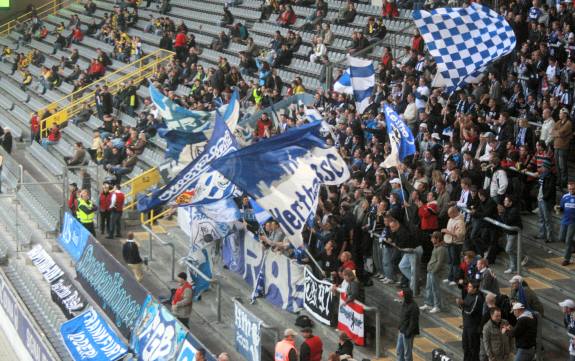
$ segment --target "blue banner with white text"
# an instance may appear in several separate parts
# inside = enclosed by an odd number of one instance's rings
[[[62,231],[58,238],[58,242],[76,263],[81,257],[90,235],[89,231],[69,212],[65,212],[64,219],[62,227]]]
[[[261,361],[261,327],[262,321],[247,310],[237,301],[234,301],[235,311],[235,348],[247,361]]]
[[[99,361],[114,361],[119,359],[127,353],[127,347],[115,332],[97,312],[93,308],[89,308],[87,311],[61,325],[60,330],[64,342],[73,359],[78,361],[82,360]]]

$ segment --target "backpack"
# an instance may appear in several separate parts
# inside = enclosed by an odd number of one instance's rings
[[[295,325],[301,328],[312,327],[313,327],[313,322],[309,317],[305,315],[301,315],[296,318]]]

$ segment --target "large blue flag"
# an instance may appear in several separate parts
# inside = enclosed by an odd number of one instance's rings
[[[389,156],[384,160],[383,165],[386,168],[394,167],[407,156],[414,154],[416,150],[414,137],[410,129],[389,105],[385,104],[384,106],[384,110],[386,118],[386,127],[391,145],[391,151]]]
[[[210,163],[221,156],[239,149],[239,145],[225,121],[233,116],[227,113],[240,114],[230,106],[223,117],[218,114],[216,120],[216,124],[211,138],[202,153],[189,164],[164,187],[154,192],[149,196],[143,196],[138,199],[138,211],[143,212],[164,204],[175,201],[179,204],[196,205],[206,204],[234,196],[236,194],[234,185],[219,173],[211,168]]]
[[[301,232],[306,222],[317,206],[320,184],[336,185],[346,181],[350,175],[347,166],[335,148],[327,145],[320,134],[321,122],[314,122],[289,131],[226,155],[214,161],[211,165],[253,198],[277,220],[291,242],[296,248],[304,245]]]
[[[192,111],[178,105],[173,102],[152,85],[149,85],[150,98],[158,110],[158,115],[161,116],[166,124],[166,128],[159,128],[158,131],[159,136],[166,139],[168,147],[166,151],[166,157],[178,160],[181,152],[187,144],[195,144],[204,142],[209,139],[214,128],[214,120],[219,110],[211,112],[199,111]],[[230,129],[234,132],[239,116],[239,97],[237,91],[234,91],[229,103],[226,107],[224,118]]]
[[[483,5],[472,3],[464,8],[439,8],[431,11],[419,10],[414,11],[413,15],[414,21],[420,32],[430,53],[434,58],[437,64],[437,72],[433,83],[433,87],[446,87],[451,93],[466,83],[475,83],[481,80],[480,76],[492,62],[512,52],[516,45],[516,37],[512,28],[503,16]]]

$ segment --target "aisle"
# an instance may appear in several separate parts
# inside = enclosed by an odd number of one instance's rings
[[[1,328],[0,331],[0,361],[11,361],[18,360],[18,358],[15,353],[5,335],[3,330]]]

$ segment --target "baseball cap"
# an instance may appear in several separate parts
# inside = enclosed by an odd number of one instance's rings
[[[290,328],[289,328],[284,331],[284,337],[291,336],[295,336],[293,337],[297,336],[297,332],[294,330]]]
[[[390,180],[390,184],[401,184],[400,180],[398,179],[400,178],[394,178]]]
[[[566,299],[563,301],[558,303],[560,307],[564,307],[572,309],[575,309],[575,301],[574,301],[571,299]]]
[[[512,310],[524,309],[526,307],[521,303],[518,302],[513,305]]]
[[[439,134],[437,133],[432,133],[431,136],[432,139],[441,140],[441,138]]]
[[[521,283],[523,282],[523,278],[521,276],[517,275],[516,275],[511,278],[510,283]]]

